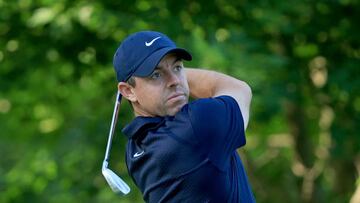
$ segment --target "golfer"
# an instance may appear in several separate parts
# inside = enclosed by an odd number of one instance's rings
[[[121,131],[128,137],[126,153],[126,162],[128,171],[133,180],[142,193],[145,202],[192,202],[196,203],[209,202],[222,203],[255,202],[246,173],[240,158],[236,150],[246,144],[245,132],[249,119],[249,111],[252,94],[249,86],[244,82],[227,75],[213,71],[188,68],[184,67],[183,60],[189,61],[193,59],[189,51],[177,47],[175,43],[164,34],[152,31],[141,31],[128,36],[121,44],[115,53],[113,62],[118,82],[118,89],[122,96],[131,103],[135,116],[134,120]],[[195,101],[189,102],[189,96],[193,97]]]

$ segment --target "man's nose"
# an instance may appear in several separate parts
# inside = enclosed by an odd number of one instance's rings
[[[168,87],[171,87],[179,85],[180,81],[180,77],[179,79],[180,76],[175,73],[169,73],[168,76]]]

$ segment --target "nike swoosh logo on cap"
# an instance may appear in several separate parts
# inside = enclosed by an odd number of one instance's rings
[[[158,39],[162,37],[157,37],[155,38],[149,42],[145,42],[145,45],[148,46],[150,46]]]
[[[140,151],[142,152],[137,152],[132,156],[135,158],[136,158],[144,154],[144,150]]]

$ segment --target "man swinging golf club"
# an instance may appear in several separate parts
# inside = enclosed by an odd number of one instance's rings
[[[162,202],[255,202],[247,176],[240,158],[235,150],[245,145],[245,131],[249,118],[249,111],[252,94],[249,86],[244,82],[227,75],[213,71],[188,68],[184,68],[183,60],[189,61],[193,58],[188,51],[177,47],[175,43],[164,34],[152,31],[141,31],[128,36],[121,44],[115,53],[113,61],[118,82],[118,94],[113,117],[106,154],[103,166],[103,174],[115,192],[126,194],[131,190],[126,184],[108,168],[108,155],[121,97],[125,97],[131,103],[136,118],[121,131],[128,137],[126,153],[126,161],[128,172],[141,192],[145,201],[157,203]],[[196,99],[192,102],[188,102],[189,95]]]

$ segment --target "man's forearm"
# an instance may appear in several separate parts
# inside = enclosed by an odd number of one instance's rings
[[[190,68],[186,68],[186,73],[189,86],[190,90],[190,95],[195,98],[205,98],[219,96],[226,89],[231,89],[235,88],[239,91],[243,90],[248,92],[251,91],[249,87],[245,82],[224,74],[210,70],[198,69]]]
[[[196,98],[202,98],[213,97],[214,95],[215,82],[214,81],[216,77],[215,72],[207,70],[203,70],[190,68],[186,68],[186,74],[189,86],[190,92],[190,96]]]

